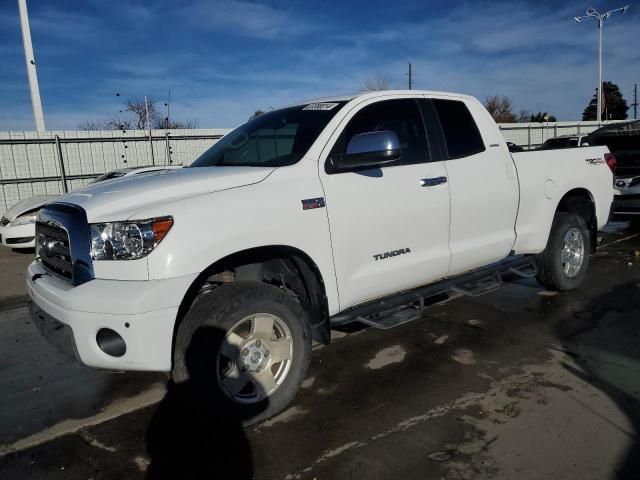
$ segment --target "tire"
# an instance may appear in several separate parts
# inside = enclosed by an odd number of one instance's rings
[[[305,377],[311,356],[311,326],[299,302],[294,296],[279,288],[259,282],[239,281],[226,284],[198,297],[186,315],[177,332],[174,351],[173,381],[177,384],[197,385],[212,398],[224,399],[219,404],[231,408],[245,426],[271,417],[283,410],[294,397]]]
[[[538,270],[537,279],[540,284],[548,289],[565,291],[574,289],[580,285],[584,278],[588,269],[589,261],[589,254],[591,250],[591,235],[583,218],[575,213],[557,212],[553,221],[547,245],[544,251],[536,256],[536,262]]]

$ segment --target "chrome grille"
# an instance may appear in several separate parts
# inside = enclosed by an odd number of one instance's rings
[[[94,278],[93,267],[90,251],[91,240],[89,234],[89,226],[86,213],[80,206],[58,202],[53,202],[39,210],[36,223],[36,256],[41,265],[51,273],[70,282],[74,286],[80,285],[90,281]]]
[[[48,223],[36,222],[36,254],[40,262],[47,270],[70,281],[73,279],[73,271],[69,238],[65,229],[53,223]]]
[[[3,216],[0,220],[0,226],[5,226],[11,222],[7,219],[7,218]]]

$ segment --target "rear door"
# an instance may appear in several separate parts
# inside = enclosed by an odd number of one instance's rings
[[[518,206],[518,186],[515,168],[510,154],[492,118],[478,102],[462,99],[433,98],[429,100],[435,111],[440,125],[447,159],[444,163],[448,174],[451,199],[451,217],[449,243],[452,256],[450,274],[456,274],[500,260],[509,254],[515,241],[515,223]]]
[[[417,98],[398,98],[385,100],[369,100],[354,108],[345,118],[327,145],[320,163],[320,176],[325,193],[341,307],[343,309],[364,301],[444,277],[449,270],[450,254],[448,246],[449,234],[449,189],[444,162],[435,160],[431,155]],[[335,173],[331,171],[327,160],[329,155],[345,153],[349,141],[354,135],[380,130],[390,130],[396,133],[401,144],[402,156],[398,161],[374,169]]]

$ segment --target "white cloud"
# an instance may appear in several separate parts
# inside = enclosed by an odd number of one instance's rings
[[[66,12],[60,14],[50,7],[41,7],[39,18],[32,17],[34,32],[51,34],[54,39],[42,50],[64,48],[76,51],[79,44],[94,42],[117,38],[112,56],[106,55],[91,78],[71,78],[63,73],[40,78],[48,124],[58,128],[74,127],[83,120],[103,118],[117,111],[116,91],[126,98],[147,94],[162,99],[171,88],[175,118],[198,119],[202,127],[225,127],[244,121],[256,108],[265,109],[307,98],[358,91],[367,78],[378,73],[390,78],[393,87],[405,87],[407,62],[413,62],[415,88],[461,91],[483,98],[494,94],[511,96],[515,109],[544,110],[566,120],[578,119],[596,84],[596,28],[592,25],[577,25],[572,19],[581,9],[560,3],[553,12],[544,5],[521,2],[469,2],[438,9],[432,14],[391,16],[364,26],[356,17],[332,19],[322,17],[323,13],[300,14],[300,6],[293,4],[268,5],[247,0],[214,1],[196,0],[182,4],[156,3],[123,5],[117,18]],[[640,30],[640,12],[614,18],[605,28],[605,77],[619,84],[627,98],[637,77],[640,54],[635,47],[633,32]],[[151,35],[173,35],[170,41],[160,38],[157,47],[121,48],[147,31]],[[30,106],[20,107],[18,115],[11,115],[13,101],[5,101],[3,124],[14,118],[17,126],[29,121]],[[46,91],[65,92],[67,82],[74,87],[65,104],[53,108]],[[100,110],[93,98],[108,98]],[[211,40],[211,47],[204,50],[199,42]],[[193,30],[182,38],[179,33],[189,28]],[[168,15],[176,28],[166,26]],[[6,21],[6,15],[0,14],[0,26]]]
[[[261,38],[287,37],[309,32],[317,28],[307,20],[296,17],[289,11],[262,3],[243,0],[227,0],[211,2],[202,0],[191,7],[185,9],[185,18],[198,28],[221,31]]]

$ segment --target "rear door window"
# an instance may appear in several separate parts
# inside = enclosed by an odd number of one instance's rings
[[[463,158],[469,156],[485,151],[485,146],[478,128],[473,117],[466,106],[462,101],[453,100],[433,99],[433,104],[436,110],[441,126],[444,137],[449,159]]]

